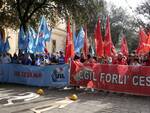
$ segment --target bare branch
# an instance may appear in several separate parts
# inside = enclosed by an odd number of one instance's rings
[[[27,18],[27,20],[29,20],[35,12],[39,10],[41,7],[42,9],[42,7],[47,1],[48,0],[44,0],[43,3],[42,3],[33,10]]]

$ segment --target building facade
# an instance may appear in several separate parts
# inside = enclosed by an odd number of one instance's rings
[[[49,53],[50,51],[50,53],[55,52],[64,51],[65,47],[66,37],[66,23],[64,22],[60,22],[52,29],[52,33],[51,37],[50,42],[48,42],[46,43],[46,47]],[[17,31],[10,29],[5,29],[5,37],[10,36],[9,40],[10,46],[10,48],[9,53],[14,54],[16,52],[18,52],[18,31],[19,33],[18,29]]]

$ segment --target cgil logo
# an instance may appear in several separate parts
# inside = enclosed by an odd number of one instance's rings
[[[79,71],[76,75],[77,76],[73,76],[76,78],[73,78],[77,81],[86,80],[90,80],[97,81],[95,77],[95,74],[93,70],[88,68],[86,68],[84,69]]]

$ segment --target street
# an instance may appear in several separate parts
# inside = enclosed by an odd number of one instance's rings
[[[36,94],[36,89],[37,91],[38,87],[33,87],[21,85],[4,84],[0,84],[0,113],[150,113],[150,97],[138,96],[124,94],[118,93],[111,93],[102,91],[92,92],[86,91],[82,89],[78,90],[66,89],[59,89],[41,88],[43,89],[45,94],[40,96],[41,95]],[[79,97],[77,101],[73,101],[67,98],[68,97],[73,94],[75,94]]]

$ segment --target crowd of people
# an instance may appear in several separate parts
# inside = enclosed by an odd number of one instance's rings
[[[45,65],[58,64],[64,64],[65,62],[64,57],[64,53],[61,51],[51,54],[47,53],[48,54],[35,54],[23,53],[21,52],[17,55],[15,52],[13,56],[11,54],[7,53],[1,53],[0,56],[0,63],[3,64],[7,64],[11,63],[16,64],[31,65],[41,66]]]
[[[142,66],[150,66],[150,51],[148,54],[144,55],[140,55],[140,56],[135,53],[137,52],[133,52],[127,56],[124,55],[120,52],[118,52],[118,54],[112,57],[106,57],[98,58],[95,56],[90,55],[90,54],[86,56],[85,58],[83,54],[79,55],[80,54],[76,54],[74,58],[75,61],[79,61],[83,63],[93,63],[108,64],[114,64],[123,65],[127,65]]]
[[[0,56],[0,64],[6,64],[11,63],[15,64],[32,65],[40,66],[44,65],[59,64],[65,64],[65,60],[64,53],[61,51],[55,53],[49,54],[51,53],[43,54],[35,54],[23,53],[19,53],[18,56],[15,52],[13,56],[11,54],[7,53],[1,53]],[[75,54],[75,55],[73,60],[78,61],[82,63],[93,63],[108,64],[112,64],[127,65],[144,66],[150,66],[150,51],[148,54],[139,56],[135,53],[137,52],[133,52],[127,56],[123,55],[120,51],[116,56],[110,57],[106,57],[98,58],[89,54],[86,57],[82,54],[84,53],[78,54],[79,53]]]

